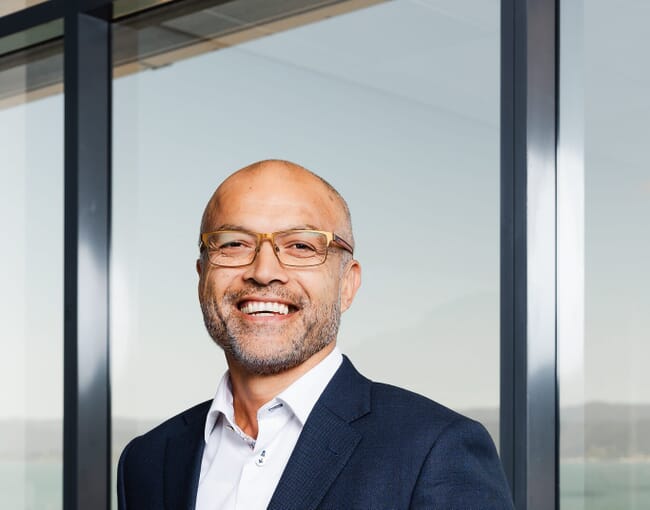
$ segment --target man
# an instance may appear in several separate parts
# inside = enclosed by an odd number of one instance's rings
[[[294,163],[272,160],[256,163],[233,174],[220,185],[206,206],[201,225],[198,292],[207,331],[224,352],[229,369],[222,379],[214,399],[190,409],[131,442],[122,453],[118,473],[118,501],[121,510],[168,509],[275,509],[279,510],[418,509],[511,509],[513,503],[493,443],[482,426],[417,394],[364,379],[335,346],[341,313],[350,307],[361,281],[361,266],[353,257],[354,242],[348,207],[342,197],[323,179]]]

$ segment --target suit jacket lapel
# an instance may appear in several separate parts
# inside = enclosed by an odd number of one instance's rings
[[[183,431],[176,435],[168,438],[165,452],[164,471],[164,493],[165,509],[174,510],[194,510],[204,444],[203,435],[203,428],[205,424],[205,416],[209,407],[209,403],[199,412],[194,412],[185,416],[186,425]]]
[[[311,510],[316,508],[348,460],[361,438],[360,433],[349,424],[370,411],[370,381],[361,376],[345,356],[344,361],[315,405],[304,427],[269,505],[267,510]]]

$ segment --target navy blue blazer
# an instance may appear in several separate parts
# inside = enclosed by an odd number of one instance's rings
[[[312,410],[268,506],[269,510],[392,510],[415,509],[466,510],[500,510],[513,508],[508,486],[492,440],[482,425],[458,414],[424,397],[393,386],[371,382],[356,371],[349,359],[345,359]],[[194,510],[204,442],[203,435],[205,421],[210,405],[209,401],[191,408],[130,442],[121,455],[118,470],[118,505],[120,510]]]

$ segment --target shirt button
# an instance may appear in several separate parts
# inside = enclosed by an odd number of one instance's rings
[[[266,450],[263,450],[260,454],[258,458],[256,459],[255,463],[258,467],[262,467],[264,464],[266,460]]]

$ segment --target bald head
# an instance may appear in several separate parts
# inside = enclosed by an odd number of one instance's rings
[[[281,230],[285,228],[310,227],[336,232],[354,247],[354,243],[350,213],[347,204],[337,190],[321,177],[301,166],[288,161],[278,160],[264,160],[249,165],[235,172],[225,179],[212,195],[204,211],[201,224],[201,232],[215,231],[224,227],[222,220],[224,207],[228,206],[228,211],[237,211],[252,207],[257,207],[257,214],[263,217],[268,211],[293,205],[295,210],[287,210],[288,216],[298,213],[298,209],[310,209],[308,223],[288,224],[284,226],[273,226],[271,230]],[[252,228],[245,225],[233,225],[228,222],[228,227]]]

